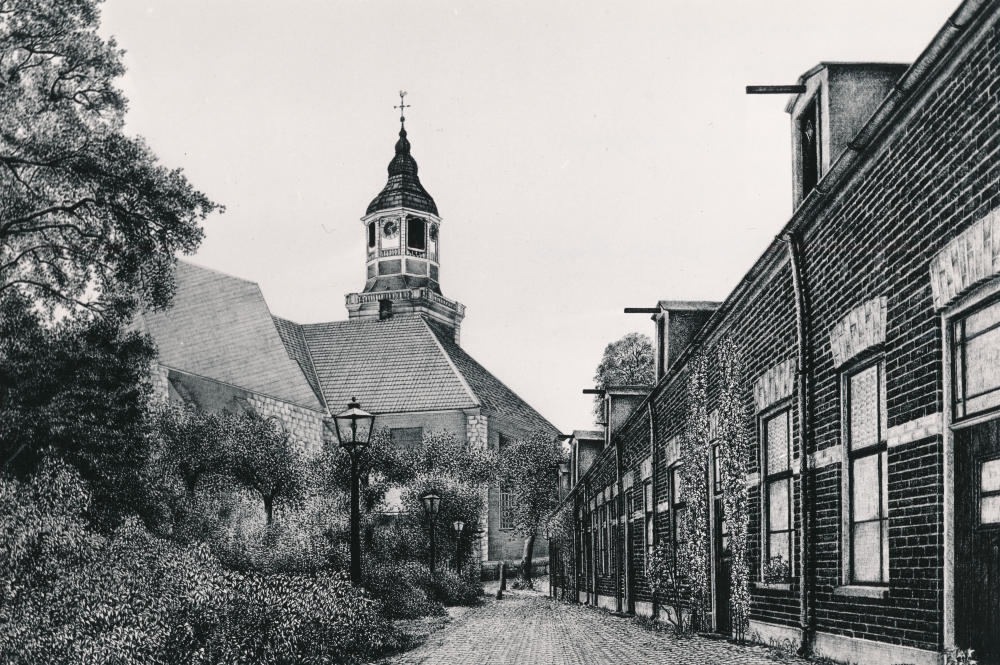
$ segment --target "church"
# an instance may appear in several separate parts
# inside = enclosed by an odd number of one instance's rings
[[[271,315],[258,284],[179,260],[175,271],[176,291],[170,310],[142,314],[136,325],[150,335],[160,351],[152,379],[158,396],[209,411],[250,412],[278,420],[294,442],[310,455],[336,440],[330,418],[345,409],[352,397],[376,417],[376,426],[389,428],[394,443],[403,447],[419,443],[424,433],[447,430],[470,445],[502,452],[506,443],[538,432],[556,437],[559,430],[462,349],[459,334],[466,307],[442,294],[440,283],[441,220],[434,200],[420,184],[403,119],[384,189],[372,200],[361,220],[366,239],[366,279],[362,291],[345,295],[349,320],[303,325]],[[510,495],[497,486],[488,491],[488,511],[481,549],[483,562],[520,558],[524,542],[513,529]],[[548,545],[539,536],[534,551],[543,553]]]

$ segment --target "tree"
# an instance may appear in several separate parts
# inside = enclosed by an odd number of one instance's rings
[[[594,376],[595,388],[602,389],[618,385],[649,385],[655,382],[655,362],[652,342],[647,336],[637,333],[628,333],[618,341],[610,343],[606,346],[602,359],[597,368]],[[594,414],[597,421],[605,421],[604,400],[600,395],[594,397]]]
[[[224,471],[227,463],[227,448],[234,429],[232,417],[225,413],[200,413],[191,408],[168,404],[163,406],[156,414],[155,427],[160,446],[160,459],[179,474],[190,497],[194,496],[197,483],[204,476]]]
[[[276,500],[292,505],[300,505],[305,497],[306,485],[305,470],[300,454],[292,445],[287,434],[279,429],[272,420],[266,420],[254,414],[236,418],[231,440],[229,466],[230,472],[236,481],[259,494],[263,501],[267,525],[273,524],[273,505]]]
[[[24,479],[36,469],[48,450],[70,463],[88,483],[94,496],[89,514],[95,522],[112,527],[121,516],[142,504],[146,493],[143,473],[150,451],[150,421],[147,407],[151,391],[147,374],[155,352],[147,337],[125,331],[110,319],[78,320],[66,319],[47,327],[24,295],[12,294],[0,300],[0,470]]]
[[[94,316],[126,312],[139,304],[153,309],[167,306],[173,289],[172,268],[176,252],[193,253],[202,239],[199,222],[220,207],[192,188],[180,171],[163,168],[141,138],[126,137],[122,131],[127,102],[113,81],[124,73],[122,54],[113,40],[103,41],[96,33],[99,21],[98,0],[5,0],[0,3],[0,213],[0,296],[20,292],[51,313],[58,311]]]
[[[525,587],[532,588],[531,570],[534,544],[541,524],[557,506],[558,499],[556,482],[558,465],[565,461],[566,457],[558,439],[550,435],[536,434],[527,438],[513,441],[505,450],[501,465],[501,483],[512,493],[514,530],[525,539],[522,562]]]

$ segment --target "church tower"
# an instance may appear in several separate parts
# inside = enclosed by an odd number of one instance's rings
[[[411,155],[406,131],[403,100],[405,93],[401,93],[401,127],[395,147],[395,154],[388,167],[389,180],[383,189],[369,205],[362,220],[366,242],[366,282],[362,293],[347,294],[346,303],[350,320],[385,320],[401,314],[419,314],[454,331],[455,343],[459,342],[460,325],[465,313],[465,306],[442,296],[440,286],[440,230],[442,221],[434,201],[419,181],[417,164]]]

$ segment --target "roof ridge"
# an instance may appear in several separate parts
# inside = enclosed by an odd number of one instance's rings
[[[446,360],[453,373],[458,377],[462,385],[475,404],[481,408],[483,406],[482,402],[472,389],[462,372],[458,369],[450,355],[446,350],[435,332],[426,319],[422,315],[419,318],[423,323],[439,351]]]
[[[256,285],[259,291],[259,284],[256,282],[248,279],[223,272],[217,269],[201,265],[188,260],[177,258],[176,261],[183,264],[203,270],[205,270],[228,278],[242,281],[247,283]]]
[[[326,411],[328,415],[333,415],[326,398],[326,396],[319,381],[318,374],[312,352],[303,328],[303,324],[299,324],[289,319],[271,314],[272,319],[278,319],[294,326],[299,334],[306,352],[307,357],[314,376],[316,377],[317,386],[321,404]]]

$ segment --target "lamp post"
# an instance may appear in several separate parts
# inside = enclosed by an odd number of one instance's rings
[[[456,558],[455,558],[457,574],[461,576],[461,560],[460,556],[462,531],[465,524],[462,520],[453,521],[453,528],[456,532],[457,536],[456,547]]]
[[[441,497],[431,492],[421,497],[425,512],[429,519],[430,523],[430,569],[431,573],[435,573],[435,533],[434,526],[440,507]]]
[[[352,398],[346,411],[334,417],[340,447],[345,448],[351,456],[351,518],[350,527],[351,531],[350,546],[350,576],[352,584],[359,585],[362,577],[360,538],[359,478],[357,454],[360,448],[369,444],[373,428],[374,416],[362,410],[356,398]]]
[[[554,545],[552,541],[552,533],[551,526],[547,521],[544,528],[544,536],[546,539],[548,546],[548,555],[549,561],[548,565],[549,579],[549,593],[550,597],[555,597],[554,590],[554,586],[556,581],[555,566],[556,557],[553,556],[554,549]]]

